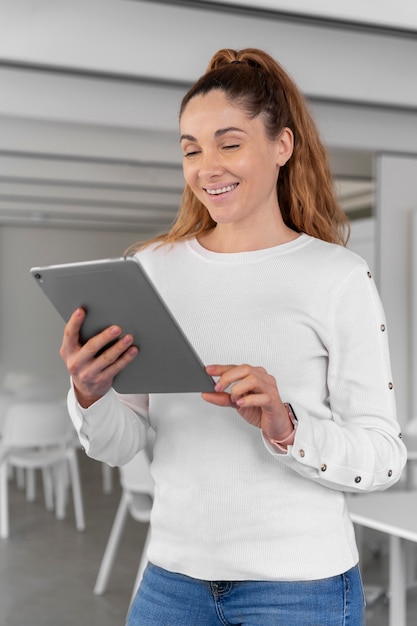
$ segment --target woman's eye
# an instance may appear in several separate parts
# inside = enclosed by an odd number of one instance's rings
[[[235,149],[240,147],[240,145],[238,144],[229,144],[222,147],[226,150],[230,150]]]
[[[195,156],[195,155],[199,154],[200,151],[196,150],[191,150],[184,153],[184,157],[188,158],[191,157]]]

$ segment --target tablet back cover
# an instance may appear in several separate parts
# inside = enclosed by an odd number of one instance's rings
[[[114,378],[113,385],[119,393],[171,393],[213,391],[214,383],[212,378],[207,374],[201,361],[136,258],[132,257],[119,258],[31,268],[31,275],[66,322],[78,306],[86,308],[87,315],[81,330],[82,343],[112,324],[120,325],[123,333],[131,333],[139,350],[138,357]]]

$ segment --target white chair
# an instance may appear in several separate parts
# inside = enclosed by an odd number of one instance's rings
[[[102,478],[102,487],[103,493],[108,494],[112,493],[113,487],[113,468],[104,462],[101,464]]]
[[[127,518],[129,513],[138,522],[149,523],[153,500],[154,485],[149,469],[149,455],[146,450],[142,450],[127,464],[119,468],[122,491],[122,495],[105,550],[99,570],[94,589],[95,595],[101,595],[105,593]],[[150,528],[148,528],[144,547],[142,551],[138,569],[132,593],[133,598],[139,586],[147,561],[147,549],[150,537]]]
[[[7,408],[13,403],[30,400],[42,401],[59,400],[59,396],[54,386],[44,381],[39,380],[28,374],[21,372],[8,371],[1,381],[0,394],[0,440],[2,435],[3,424]],[[29,501],[35,501],[35,478],[33,469],[26,469],[27,476],[25,481],[25,469],[19,466],[16,470],[17,487],[24,489],[26,482],[26,496]],[[9,467],[11,477],[13,468]],[[50,508],[49,503],[46,508]]]
[[[16,401],[9,406],[5,414],[0,451],[0,538],[8,538],[9,532],[8,473],[10,467],[23,468],[28,470],[43,469],[46,508],[52,508],[52,499],[55,494],[56,517],[62,520],[65,516],[67,477],[68,468],[72,487],[76,526],[78,530],[84,530],[85,526],[80,479],[74,441],[73,428],[64,403],[57,401]],[[52,481],[51,470],[54,478],[54,486]]]

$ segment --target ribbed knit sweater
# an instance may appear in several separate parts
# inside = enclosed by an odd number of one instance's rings
[[[138,257],[205,364],[248,364],[263,367],[276,378],[282,401],[291,403],[299,421],[294,442],[284,454],[267,443],[259,429],[246,423],[233,408],[216,407],[202,400],[200,394],[162,394],[121,396],[112,390],[88,409],[81,409],[70,390],[68,409],[88,455],[118,466],[128,461],[145,443],[149,423],[156,433],[152,470],[155,486],[151,542],[148,553],[150,561],[169,570],[207,580],[310,580],[332,576],[346,571],[359,561],[353,529],[346,506],[344,492],[383,490],[398,480],[407,456],[399,434],[389,356],[387,323],[375,285],[365,261],[345,248],[302,235],[294,241],[264,250],[225,254],[208,251],[195,240],[141,250]]]

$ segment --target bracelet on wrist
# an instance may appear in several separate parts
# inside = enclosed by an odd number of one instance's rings
[[[290,445],[293,443],[297,426],[297,418],[292,407],[290,403],[284,403],[288,413],[289,418],[293,426],[293,429],[290,434],[283,439],[277,440],[278,439],[268,438],[268,439],[271,444],[276,446],[282,450],[286,450],[285,446]]]

